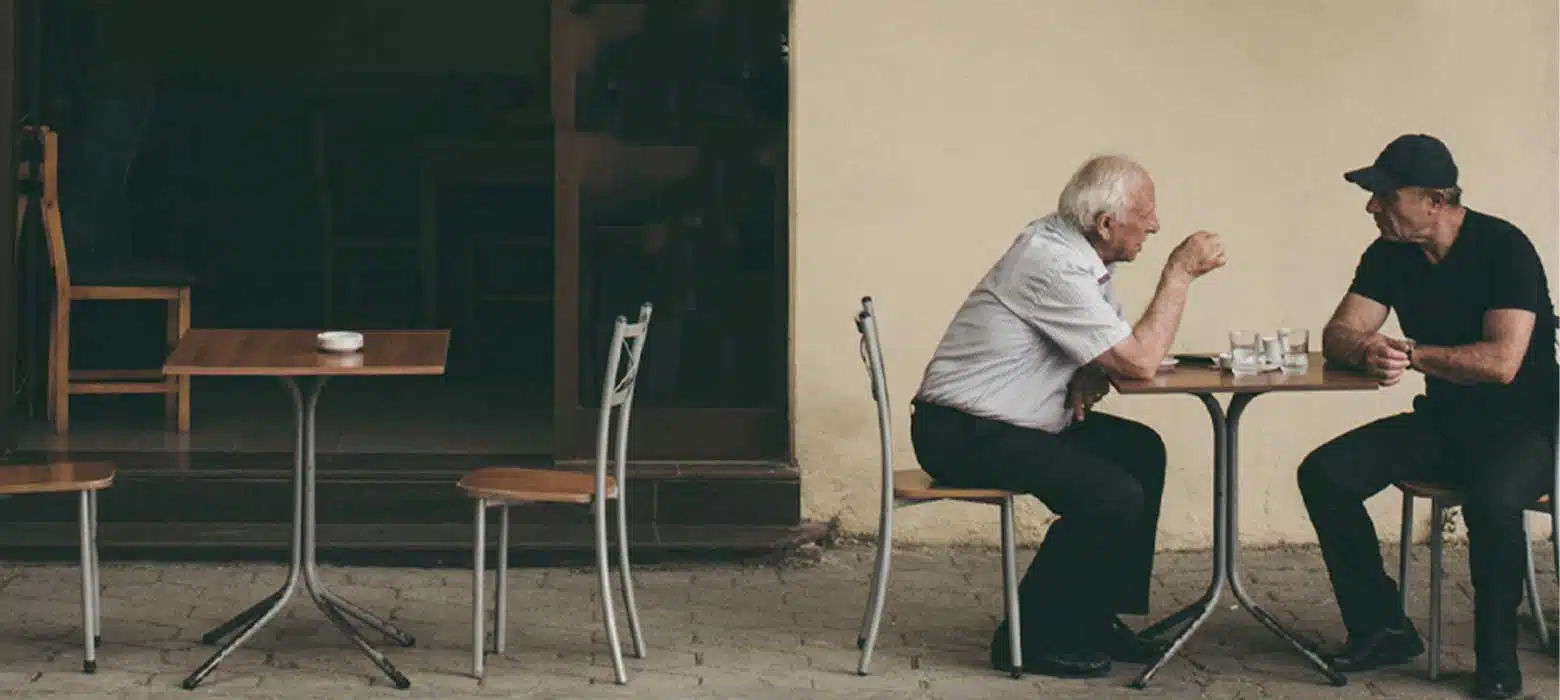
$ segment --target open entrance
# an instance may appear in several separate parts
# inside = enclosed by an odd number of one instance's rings
[[[333,379],[319,406],[320,489],[322,542],[373,549],[462,549],[469,538],[469,505],[452,485],[462,470],[495,463],[572,468],[593,456],[601,374],[612,320],[651,302],[654,312],[635,407],[628,490],[634,536],[670,548],[749,547],[789,540],[800,524],[799,474],[791,460],[788,417],[787,0],[500,0],[220,3],[197,0],[20,0],[19,119],[60,135],[63,231],[70,264],[171,264],[189,271],[194,328],[449,328],[453,346],[444,378]],[[168,429],[161,396],[76,394],[66,432],[49,423],[48,364],[54,283],[43,230],[34,217],[21,235],[17,459],[107,459],[120,467],[114,498],[104,500],[102,519],[126,546],[276,547],[286,542],[292,426],[286,394],[271,381],[195,377],[188,433]],[[70,369],[159,367],[167,351],[164,303],[73,302]],[[22,547],[69,541],[70,530],[43,498],[7,511],[0,536]],[[517,541],[564,550],[591,541],[563,511],[535,507],[517,513]]]
[[[552,453],[554,170],[549,2],[467,2],[470,11],[434,11],[418,2],[216,4],[187,0],[143,3],[41,3],[41,118],[60,135],[63,229],[71,266],[178,267],[192,279],[192,326],[224,328],[450,328],[453,340],[447,377],[396,381],[336,381],[321,406],[323,453],[442,452],[544,455]],[[292,438],[282,393],[252,381],[203,378],[192,382],[192,431],[182,436],[164,427],[161,395],[78,395],[71,400],[69,431],[58,435],[47,419],[47,302],[24,305],[30,357],[21,374],[34,418],[19,434],[18,449],[270,452],[290,450]],[[72,306],[71,369],[157,367],[166,351],[162,304],[79,301]],[[31,236],[30,279],[50,282],[39,236]]]

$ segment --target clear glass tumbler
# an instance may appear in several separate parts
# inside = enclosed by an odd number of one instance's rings
[[[1257,331],[1243,330],[1230,330],[1229,335],[1230,344],[1231,372],[1237,376],[1248,376],[1258,373],[1262,355],[1260,344],[1260,335]]]
[[[1282,369],[1285,375],[1299,375],[1304,374],[1308,371],[1309,357],[1309,334],[1307,329],[1286,329],[1279,330],[1279,340],[1283,349]]]

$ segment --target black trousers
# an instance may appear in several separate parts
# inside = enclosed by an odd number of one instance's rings
[[[1056,434],[976,417],[956,410],[917,402],[911,420],[911,436],[919,463],[937,482],[956,487],[1005,489],[1034,495],[1058,516],[1019,586],[1022,632],[1026,648],[1066,650],[1089,646],[1115,613],[1146,614],[1166,461],[1164,444],[1156,432],[1144,425],[1098,412]]]
[[[1376,534],[1363,502],[1398,480],[1429,480],[1460,487],[1467,497],[1461,511],[1468,530],[1471,577],[1475,594],[1475,653],[1479,664],[1516,664],[1517,612],[1522,600],[1526,545],[1522,531],[1524,509],[1552,487],[1555,464],[1555,415],[1552,409],[1500,417],[1439,414],[1420,399],[1414,412],[1387,417],[1345,433],[1312,452],[1299,467],[1299,488],[1316,531],[1346,629],[1352,639],[1403,621],[1397,587],[1387,574]]]

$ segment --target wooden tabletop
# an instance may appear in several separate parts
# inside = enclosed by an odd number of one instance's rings
[[[1352,391],[1373,390],[1379,388],[1379,380],[1354,371],[1325,367],[1325,361],[1320,353],[1311,353],[1307,372],[1302,375],[1287,376],[1281,371],[1272,371],[1245,377],[1237,377],[1227,370],[1221,370],[1205,365],[1189,365],[1185,360],[1173,368],[1163,369],[1151,380],[1118,380],[1113,382],[1118,393],[1125,395],[1145,394],[1198,393],[1257,393],[1287,391]]]
[[[165,363],[163,370],[166,375],[287,376],[385,375],[443,375],[450,336],[448,330],[406,331],[364,331],[364,348],[356,353],[327,353],[316,350],[316,331],[277,330],[195,329],[186,333]]]

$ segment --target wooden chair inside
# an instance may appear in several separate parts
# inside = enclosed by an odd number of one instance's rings
[[[190,377],[165,377],[160,369],[103,370],[74,370],[70,369],[71,308],[74,301],[165,301],[168,308],[166,335],[170,351],[190,328],[192,275],[178,267],[154,261],[126,260],[83,262],[73,267],[68,262],[60,193],[58,134],[47,127],[29,127],[26,134],[42,141],[40,209],[55,290],[48,361],[48,412],[55,433],[68,433],[70,396],[81,394],[164,394],[166,419],[181,433],[190,430]]]

